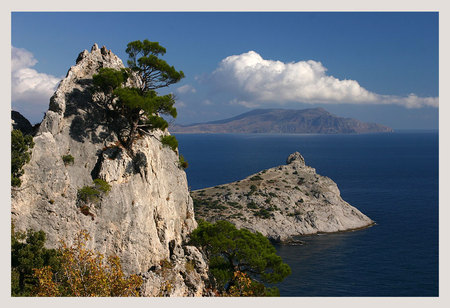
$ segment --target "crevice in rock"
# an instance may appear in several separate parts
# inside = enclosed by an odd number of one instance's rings
[[[99,150],[97,154],[97,161],[94,167],[91,172],[91,176],[93,180],[98,178],[104,158],[103,157],[103,151],[101,151]]]

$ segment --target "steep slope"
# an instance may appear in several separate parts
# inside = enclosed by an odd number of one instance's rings
[[[227,119],[211,122],[188,125],[174,125],[168,129],[173,133],[303,133],[301,134],[310,133],[329,134],[344,133],[342,134],[356,133],[392,132],[392,129],[375,123],[364,123],[355,119],[338,117],[328,112],[322,108],[315,108],[311,109],[298,110],[278,109],[261,109],[255,110]]]
[[[11,215],[17,229],[22,230],[30,229],[46,231],[48,247],[56,247],[60,239],[71,240],[80,229],[86,229],[92,237],[91,247],[106,255],[116,254],[120,257],[125,273],[139,273],[146,277],[143,295],[158,295],[162,282],[160,261],[167,260],[174,264],[171,279],[172,288],[164,294],[173,295],[201,295],[204,285],[202,280],[206,274],[206,264],[195,247],[182,246],[186,236],[197,226],[194,216],[192,200],[189,195],[186,174],[179,166],[178,154],[161,144],[159,137],[168,132],[156,131],[137,140],[133,147],[135,155],[131,156],[120,146],[105,117],[105,111],[94,101],[90,88],[93,76],[101,67],[123,68],[122,61],[109,50],[93,45],[91,52],[83,51],[60,84],[50,101],[50,106],[34,138],[35,145],[33,149],[31,161],[24,168],[23,183],[19,189],[12,189]],[[111,191],[95,204],[83,209],[78,193],[81,188],[92,185],[94,178],[103,179],[111,185]],[[184,264],[189,260],[195,264],[195,270],[187,275]],[[74,159],[73,164],[65,164],[62,155],[71,155]]]
[[[287,165],[271,168],[252,175],[240,181],[214,187],[193,191],[191,194],[194,200],[194,205],[197,218],[202,218],[208,221],[228,220],[238,227],[260,232],[274,241],[288,242],[293,240],[296,236],[319,233],[346,231],[366,227],[374,224],[372,220],[342,199],[337,185],[329,178],[317,174],[314,168],[306,166],[302,156],[297,152],[290,155],[287,160]]]

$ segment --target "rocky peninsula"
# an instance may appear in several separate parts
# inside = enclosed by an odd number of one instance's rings
[[[219,220],[228,220],[238,227],[260,232],[275,242],[292,242],[296,236],[320,233],[327,233],[354,230],[370,226],[374,224],[372,220],[342,199],[337,184],[328,177],[317,174],[315,169],[306,165],[304,159],[299,152],[295,152],[287,158],[286,164],[265,170],[249,176],[242,180],[209,188],[202,189],[191,192],[194,203],[196,219],[200,218],[212,222]]]

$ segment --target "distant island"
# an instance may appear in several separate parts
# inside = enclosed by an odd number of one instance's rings
[[[216,121],[186,125],[173,125],[168,128],[171,133],[278,133],[301,134],[349,134],[390,132],[394,129],[375,123],[365,123],[355,119],[349,118],[345,118],[334,115],[322,108],[312,108],[310,109],[297,110],[291,109],[258,109],[247,112],[231,118]]]

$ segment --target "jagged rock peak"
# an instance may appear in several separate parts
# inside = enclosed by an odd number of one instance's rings
[[[100,49],[97,44],[98,43],[94,43],[89,53],[87,50],[83,50],[79,55],[76,61],[76,64],[91,54],[96,55],[100,54],[103,56],[108,56],[114,58],[114,60],[120,59],[110,50],[103,46]]]
[[[298,152],[293,152],[295,153],[290,154],[287,159],[286,162],[288,165],[294,163],[301,164],[299,165],[305,166],[305,161],[302,155]]]
[[[85,50],[79,54],[75,65],[69,69],[65,78],[60,83],[56,91],[50,100],[49,108],[40,127],[40,132],[50,132],[54,135],[61,130],[63,117],[67,116],[66,111],[69,105],[76,109],[80,107],[73,104],[80,99],[76,98],[77,94],[87,93],[85,91],[89,86],[93,75],[98,73],[99,69],[105,67],[120,69],[124,67],[122,60],[104,46],[100,50],[95,43],[89,52]],[[72,96],[68,96],[68,93],[72,93]]]
[[[124,67],[122,61],[108,49],[95,44],[91,50],[80,53],[76,64],[70,68],[66,77],[60,83],[50,102],[50,106],[35,136],[31,159],[24,167],[21,188],[11,192],[11,215],[17,230],[43,230],[47,235],[46,247],[51,248],[57,247],[61,238],[69,242],[80,230],[85,229],[91,236],[90,246],[105,255],[117,255],[121,260],[124,272],[141,274],[144,278],[143,295],[158,295],[162,275],[166,273],[166,268],[154,271],[163,259],[173,261],[173,286],[169,295],[201,295],[204,289],[203,277],[207,275],[206,264],[197,248],[184,245],[188,236],[197,226],[194,216],[193,202],[190,196],[185,172],[179,165],[179,158],[176,152],[162,145],[160,137],[168,132],[156,130],[137,139],[133,145],[134,156],[121,146],[103,107],[97,103],[91,89],[93,76],[103,67],[119,69]],[[94,178],[104,180],[110,185],[110,190],[94,202],[80,198],[79,191],[92,186]],[[194,262],[196,270],[187,274],[186,261]],[[128,83],[132,86],[140,80],[135,75]],[[72,163],[66,163],[63,158],[69,155],[73,158]]]

